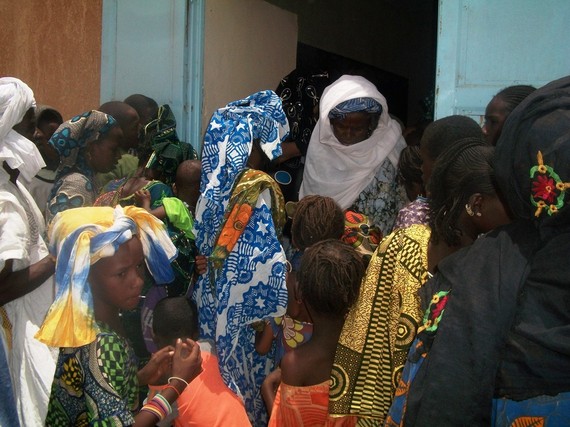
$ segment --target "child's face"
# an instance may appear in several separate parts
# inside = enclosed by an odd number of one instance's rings
[[[89,277],[96,310],[100,307],[107,307],[124,310],[133,310],[138,304],[144,281],[145,266],[142,245],[137,236],[121,245],[113,256],[102,259],[91,267]]]

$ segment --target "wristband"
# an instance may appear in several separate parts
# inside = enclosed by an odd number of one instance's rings
[[[171,382],[171,380],[178,380],[184,383],[185,385],[185,387],[187,387],[189,383],[185,380],[182,378],[174,376],[168,378],[168,384],[172,383]]]

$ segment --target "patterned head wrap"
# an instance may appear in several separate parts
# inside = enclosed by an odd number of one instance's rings
[[[35,107],[35,102],[32,90],[23,82],[16,78],[8,77],[0,78],[0,164],[5,160],[12,170],[18,169],[26,180],[30,181],[45,164],[35,144],[12,129],[16,125],[21,122],[26,112],[31,108]]]
[[[168,283],[175,278],[169,263],[176,257],[176,250],[169,237],[163,223],[143,209],[130,206],[117,208],[99,207],[70,209],[57,214],[50,225],[48,236],[50,243],[50,253],[57,256],[55,277],[57,290],[56,297],[36,338],[48,345],[56,347],[77,347],[89,344],[95,340],[98,330],[94,317],[92,294],[88,280],[90,267],[102,258],[113,256],[121,244],[130,240],[135,234],[139,235],[143,248],[146,264],[155,281],[160,284]]]
[[[541,226],[569,220],[570,182],[570,76],[549,83],[528,96],[508,117],[497,145],[495,157],[495,172],[500,186],[515,217],[527,219],[536,218]]]
[[[92,142],[96,141],[107,134],[117,123],[115,119],[111,116],[95,110],[91,110],[75,117],[63,123],[50,138],[50,144],[53,145],[60,156],[60,164],[56,172],[56,181],[73,171],[77,171],[89,177],[93,177],[93,172],[89,167],[85,155],[85,149]],[[53,198],[56,193],[54,188],[50,197]]]
[[[380,115],[383,110],[382,106],[379,102],[372,98],[366,97],[359,97],[342,102],[329,111],[329,119],[343,119],[349,113],[361,112]]]
[[[206,208],[200,204],[206,204],[209,200],[216,201],[216,206],[212,205],[207,209],[213,209],[218,213],[214,216],[223,219],[223,212],[227,203],[220,205],[219,201],[229,197],[236,179],[246,166],[252,147],[254,139],[259,139],[261,149],[271,161],[282,154],[281,143],[288,134],[288,124],[279,97],[272,91],[263,91],[254,94],[242,100],[231,102],[226,107],[218,109],[212,117],[204,138],[204,144],[202,156],[202,173],[200,193],[203,195],[197,208],[197,212]],[[222,223],[216,222],[215,227],[219,227]]]
[[[144,129],[144,133],[143,152],[152,152],[146,166],[147,169],[157,170],[163,173],[163,181],[167,184],[171,184],[175,181],[177,167],[185,160],[197,159],[197,154],[191,145],[179,140],[176,131],[176,121],[173,113],[168,104],[159,107],[157,118],[148,123]]]

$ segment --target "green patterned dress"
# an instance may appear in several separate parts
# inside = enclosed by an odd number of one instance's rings
[[[106,325],[98,322],[101,331],[94,342],[86,346],[75,348],[61,348],[57,364],[46,420],[46,426],[125,426],[134,424],[133,412],[138,408],[138,388],[137,375],[138,367],[136,357],[127,339],[120,336]]]

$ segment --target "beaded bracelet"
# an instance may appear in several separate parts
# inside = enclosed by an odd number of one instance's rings
[[[170,384],[171,380],[178,380],[184,383],[185,385],[185,387],[187,387],[189,383],[185,380],[184,379],[179,377],[173,376],[168,378],[168,384]]]

